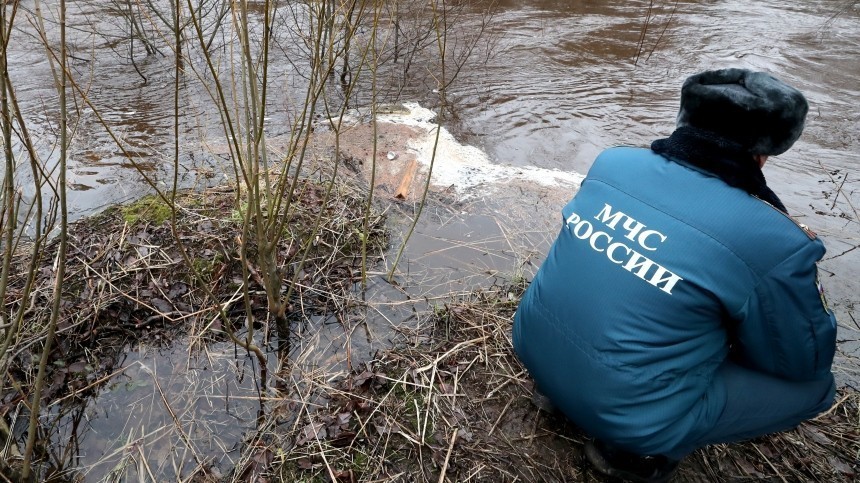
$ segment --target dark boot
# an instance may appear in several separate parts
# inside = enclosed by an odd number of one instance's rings
[[[680,462],[660,455],[656,456],[642,456],[615,448],[597,440],[586,442],[584,450],[589,461],[599,472],[609,476],[640,483],[664,483],[669,481],[677,471]]]

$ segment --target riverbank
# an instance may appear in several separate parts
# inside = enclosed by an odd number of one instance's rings
[[[479,151],[459,144],[444,129],[436,142],[432,113],[413,104],[381,117],[375,164],[366,142],[370,127],[357,117],[342,134],[342,169],[334,184],[321,163],[299,180],[277,252],[288,303],[289,337],[280,337],[267,307],[264,273],[241,253],[256,254],[255,232],[242,230],[248,202],[230,186],[178,193],[174,213],[167,201],[152,195],[77,222],[71,231],[58,345],[50,355],[41,431],[45,443],[40,474],[48,481],[99,481],[153,477],[191,481],[602,481],[581,455],[587,436],[558,415],[543,413],[531,404],[532,381],[511,350],[511,317],[542,248],[522,232],[508,230],[532,210],[527,230],[544,237],[554,228],[553,214],[537,209],[549,203],[558,205],[574,191],[580,176],[556,171],[492,165]],[[795,430],[742,444],[713,446],[693,454],[682,466],[678,481],[769,479],[788,481],[854,481],[860,449],[860,394],[845,385],[831,411]],[[3,389],[4,440],[21,442],[26,433],[27,407],[49,310],[56,241],[38,263],[32,300],[14,297],[26,282],[27,249],[20,250],[10,284],[11,309],[29,303],[9,386]],[[493,254],[481,240],[463,241],[459,229],[475,229],[468,212],[489,209],[506,205],[492,221],[501,232],[504,272],[489,270],[483,283],[455,284],[457,291],[444,291],[439,280],[451,281],[453,271],[437,265],[438,275],[419,274],[419,265],[443,261],[425,255],[462,250],[463,260]],[[391,255],[417,208],[425,185],[431,187],[426,206],[443,227],[463,223],[434,246],[419,246],[391,281],[386,277]],[[435,145],[446,165],[428,183],[429,157]],[[362,292],[362,240],[367,240],[369,288]],[[5,459],[14,466],[19,459],[16,444],[9,444]],[[327,159],[325,131],[320,129],[318,157]],[[367,192],[372,182],[376,199],[368,213]]]
[[[278,215],[283,224],[276,250],[278,275],[283,279],[288,333],[279,330],[269,308],[264,272],[255,258],[260,246],[257,231],[244,229],[248,196],[226,185],[199,192],[183,191],[172,197],[148,196],[128,205],[116,206],[70,226],[63,291],[54,344],[47,355],[35,460],[39,481],[100,481],[113,475],[122,479],[143,469],[137,465],[177,458],[181,462],[217,462],[225,453],[224,448],[195,445],[187,434],[208,424],[231,425],[222,431],[225,444],[236,445],[235,433],[257,425],[232,422],[241,404],[212,413],[194,410],[207,395],[229,400],[232,391],[263,413],[289,363],[292,343],[302,346],[303,332],[320,317],[346,317],[358,303],[354,288],[361,282],[363,261],[370,267],[379,261],[387,244],[384,213],[368,206],[362,191],[355,185],[302,178]],[[2,392],[0,428],[5,444],[4,461],[14,469],[20,462],[28,429],[29,405],[38,381],[37,373],[48,328],[59,241],[56,237],[33,261],[31,247],[18,247],[7,287],[6,309],[13,313],[25,305],[17,339],[8,351],[11,361]],[[181,463],[175,473],[165,468],[151,470],[161,478],[188,476]],[[224,385],[230,371],[250,385]],[[164,440],[185,446],[181,452],[164,451]]]
[[[592,470],[581,451],[587,436],[560,415],[543,412],[530,403],[533,383],[514,354],[510,339],[512,318],[524,285],[491,287],[438,305],[424,328],[405,334],[402,343],[352,372],[348,377],[333,381],[322,377],[308,389],[305,405],[318,407],[302,412],[302,417],[288,428],[273,423],[255,439],[238,474],[242,482],[266,477],[276,481],[487,481],[609,481]],[[718,445],[699,450],[684,461],[674,481],[701,482],[754,480],[843,482],[856,481],[860,448],[860,394],[852,389],[841,389],[831,410],[793,430],[738,444]]]
[[[260,272],[253,264],[242,266],[241,250],[255,251],[253,240],[241,240],[242,205],[235,190],[224,187],[178,195],[175,224],[169,206],[154,196],[111,209],[72,226],[58,347],[50,354],[42,432],[50,442],[42,454],[73,455],[64,465],[43,463],[41,476],[47,481],[99,481],[170,474],[185,481],[603,481],[584,460],[581,447],[588,437],[562,417],[540,411],[531,402],[532,381],[513,353],[510,337],[512,317],[526,282],[514,276],[482,289],[428,300],[413,299],[399,304],[412,307],[373,356],[351,356],[352,337],[343,342],[319,339],[327,324],[335,324],[349,335],[363,327],[373,339],[369,317],[386,302],[360,297],[360,230],[366,207],[365,191],[354,184],[336,184],[326,199],[328,186],[303,178],[294,198],[293,214],[279,249],[285,281],[296,275],[296,263],[304,249],[310,250],[290,302],[291,334],[287,341],[277,336],[268,311]],[[855,481],[860,443],[860,393],[843,387],[832,410],[795,430],[744,443],[706,448],[687,458],[676,481],[721,481],[737,479],[769,479],[785,481]],[[34,280],[37,285],[9,386],[3,392],[4,437],[13,441],[23,436],[26,405],[42,338],[56,246],[50,246]],[[119,424],[119,441],[91,434],[86,447],[103,451],[98,461],[82,467],[75,464],[74,442],[66,442],[63,428],[85,415],[95,423],[94,407],[117,404],[136,414],[160,408],[162,422],[139,428]],[[142,347],[169,349],[178,345],[186,360],[173,376],[201,377],[190,370],[204,363],[212,367],[215,378],[197,385],[179,386],[157,374],[162,369],[126,359]],[[385,203],[372,211],[368,241],[372,260],[381,260],[388,247]],[[221,380],[248,371],[244,393],[220,386]],[[242,342],[249,339],[268,357],[263,374]],[[202,402],[217,406],[219,400],[227,404],[217,417],[203,417],[194,409]],[[163,464],[167,457],[183,461],[173,473]],[[9,285],[12,293],[24,283],[21,270]],[[13,466],[18,460],[12,443],[5,459]],[[236,431],[233,449],[222,445]],[[316,236],[311,230],[319,215],[322,222]],[[23,269],[27,260],[22,250],[17,266]],[[236,399],[250,403],[241,413]],[[244,422],[230,424],[231,414]],[[190,268],[180,250],[190,255]],[[249,312],[256,322],[247,327]]]

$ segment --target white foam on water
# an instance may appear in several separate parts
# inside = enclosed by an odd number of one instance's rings
[[[579,186],[584,176],[579,173],[533,167],[517,167],[494,164],[482,150],[476,147],[459,143],[449,131],[434,122],[436,113],[415,103],[403,103],[404,108],[409,109],[409,113],[380,114],[376,121],[406,125],[418,128],[427,134],[409,140],[407,147],[416,154],[418,161],[428,170],[436,152],[432,170],[431,184],[443,187],[453,187],[460,194],[467,195],[478,188],[492,190],[514,180],[531,182],[544,186]]]

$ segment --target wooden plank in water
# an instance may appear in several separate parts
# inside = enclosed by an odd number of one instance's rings
[[[403,172],[401,180],[394,196],[398,199],[405,200],[408,195],[415,175],[418,169],[418,162],[412,158],[408,163]]]

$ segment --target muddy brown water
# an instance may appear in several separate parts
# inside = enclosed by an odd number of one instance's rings
[[[860,6],[859,2],[800,1],[650,2],[578,1],[568,2],[500,1],[502,9],[492,27],[500,34],[495,55],[472,83],[462,88],[461,129],[467,140],[483,147],[496,162],[586,172],[595,156],[606,147],[620,144],[646,146],[653,140],[668,135],[673,129],[680,85],[688,75],[704,70],[732,66],[768,71],[803,91],[811,104],[805,132],[790,152],[770,159],[764,171],[770,185],[795,217],[809,226],[823,239],[829,251],[820,266],[829,301],[840,322],[841,349],[848,357],[860,357],[857,304],[860,300],[860,113]],[[860,372],[846,357],[835,363],[842,378],[857,381]],[[560,205],[542,207],[556,214]]]
[[[481,147],[495,163],[586,172],[594,157],[605,147],[620,144],[645,145],[672,132],[680,84],[687,75],[709,68],[736,66],[768,71],[803,90],[811,104],[807,130],[792,151],[770,160],[764,174],[791,211],[819,234],[829,248],[821,267],[830,301],[840,321],[841,356],[836,367],[842,381],[856,384],[860,371],[852,359],[859,357],[860,245],[860,109],[860,4],[835,0],[655,2],[610,0],[501,0],[487,34],[492,41],[491,56],[469,66],[451,92],[455,116],[447,123],[463,142]],[[186,452],[166,405],[175,409],[197,452],[225,473],[236,463],[244,437],[255,428],[259,404],[250,361],[232,358],[232,346],[214,346],[204,354],[190,356],[183,340],[173,345],[129,348],[122,371],[95,397],[75,407],[54,408],[49,426],[53,447],[66,465],[93,482],[108,476],[131,450],[143,449],[154,470],[170,479],[190,471],[197,464]],[[402,265],[404,291],[392,289],[377,276],[367,298],[379,302],[368,334],[351,349],[366,356],[389,345],[398,326],[419,326],[424,320],[405,308],[406,294],[414,298],[431,297],[535,272],[556,231],[559,213],[571,190],[513,186],[448,207],[427,210]],[[73,2],[73,70],[91,81],[90,94],[150,177],[168,183],[173,169],[161,159],[170,159],[172,123],[171,59],[155,55],[137,60],[145,85],[115,45],[92,32],[123,28],[118,17],[104,14],[104,1]],[[71,208],[74,218],[93,213],[109,205],[138,197],[148,187],[84,108],[70,165]],[[33,114],[32,135],[49,139],[56,110],[49,82],[49,65],[34,38],[18,35],[13,42],[9,68],[23,108]],[[193,107],[205,104],[205,92],[189,90],[182,130],[184,144],[179,179],[189,186],[223,178],[224,158],[197,147],[200,133],[207,140],[220,136],[215,118]],[[322,347],[319,365],[334,368],[344,363],[343,330],[319,320],[306,348]],[[285,114],[273,108],[269,127],[272,137],[286,132]],[[271,78],[277,85],[289,85],[289,68],[274,68]],[[416,91],[414,100],[432,103],[433,93]],[[48,143],[39,148],[53,154]]]

